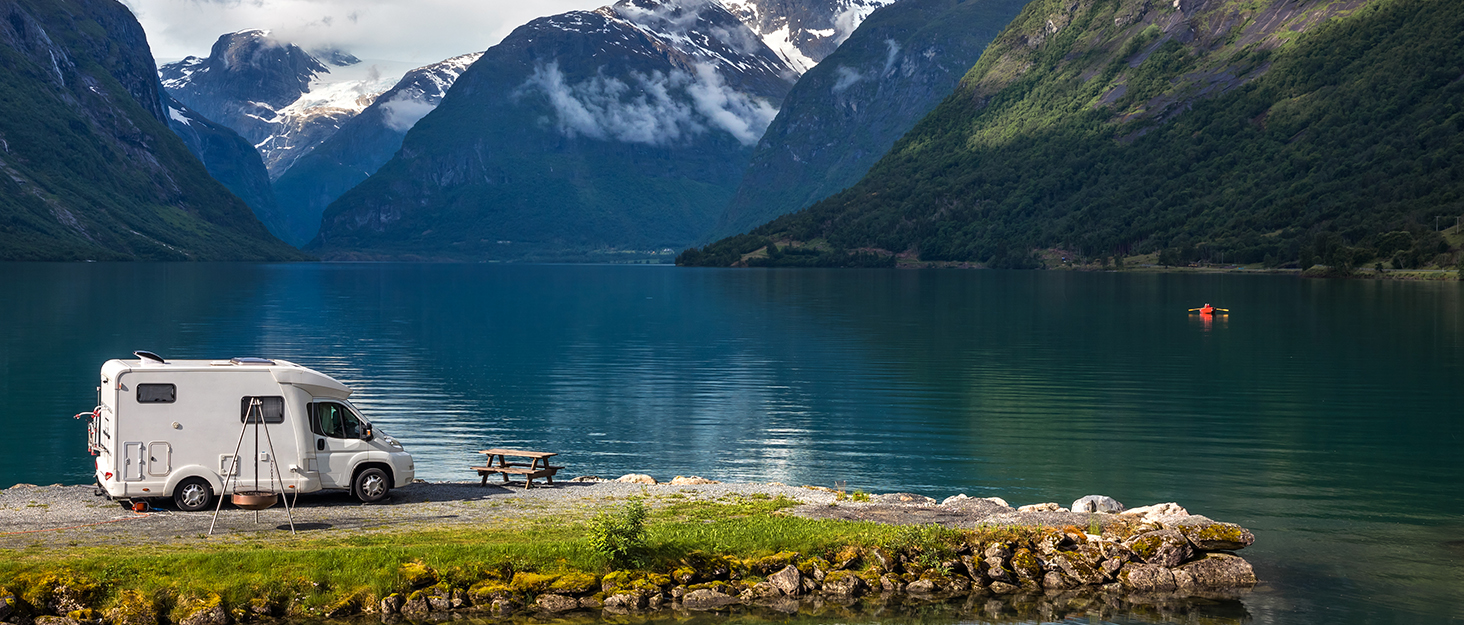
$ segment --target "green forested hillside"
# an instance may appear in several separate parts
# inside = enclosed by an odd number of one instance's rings
[[[269,234],[247,205],[217,182],[166,125],[156,71],[142,28],[124,6],[113,0],[0,0],[0,68],[0,260],[239,260],[298,259],[306,257]]]
[[[681,264],[727,266],[777,240],[780,252],[754,259],[754,264],[864,264],[896,254],[923,260],[975,261],[996,267],[1035,267],[1034,249],[1055,248],[1086,256],[1159,252],[1168,262],[1220,258],[1239,263],[1414,266],[1455,261],[1434,229],[1436,216],[1464,215],[1464,4],[1452,0],[1246,1],[1035,0],[985,53],[954,94],[905,136],[859,184],[804,211],[775,220],[748,234],[682,253]]]

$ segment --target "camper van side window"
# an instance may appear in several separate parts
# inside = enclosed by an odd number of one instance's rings
[[[262,422],[266,424],[275,424],[284,422],[284,397],[274,396],[253,397],[247,396],[241,399],[241,423],[257,423],[262,415]],[[254,409],[254,414],[250,415],[251,407],[251,402],[254,398],[260,400],[260,406]]]
[[[361,437],[361,424],[354,414],[341,404],[325,402],[313,403],[312,430],[319,435],[333,438],[354,439]]]
[[[174,403],[176,400],[176,386],[173,384],[137,384],[136,389],[137,403]]]

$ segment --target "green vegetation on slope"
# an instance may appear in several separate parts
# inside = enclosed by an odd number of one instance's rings
[[[956,92],[910,132],[858,185],[799,213],[780,218],[745,235],[682,253],[680,264],[727,266],[773,241],[823,245],[832,263],[853,249],[939,261],[974,261],[997,267],[1035,267],[1034,248],[1062,248],[1086,256],[1159,253],[1171,263],[1219,256],[1238,263],[1320,263],[1344,269],[1366,263],[1455,265],[1445,242],[1433,232],[1435,216],[1464,214],[1464,13],[1454,1],[1416,0],[1208,3],[1205,10],[1128,0],[1082,0],[1070,14],[1067,2],[1036,0],[987,51]]]
[[[18,0],[0,30],[0,209],[0,260],[229,260],[301,259],[305,256],[271,236],[243,202],[218,183],[161,120],[156,74],[142,29],[124,6],[111,0]]]

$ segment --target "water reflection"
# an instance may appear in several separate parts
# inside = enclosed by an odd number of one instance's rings
[[[90,480],[83,425],[68,416],[91,407],[99,364],[142,348],[180,359],[259,355],[294,360],[336,376],[357,390],[353,400],[384,430],[404,440],[424,478],[463,480],[478,448],[517,446],[559,451],[569,473],[614,476],[629,472],[824,485],[844,480],[850,489],[1003,497],[1018,505],[1104,493],[1131,505],[1177,500],[1197,512],[1247,525],[1260,541],[1245,552],[1269,586],[1244,601],[1258,622],[1371,622],[1403,615],[1434,621],[1464,618],[1464,561],[1454,547],[1464,515],[1464,431],[1455,391],[1464,375],[1464,292],[1458,284],[1304,280],[1277,277],[926,271],[728,271],[586,266],[21,264],[0,272],[0,290],[14,297],[0,311],[0,421],[27,453],[0,455],[0,484]],[[1238,313],[1205,325],[1184,312],[1197,301],[1221,301]]]

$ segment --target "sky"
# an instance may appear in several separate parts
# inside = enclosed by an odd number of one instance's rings
[[[311,50],[334,47],[364,59],[401,61],[425,65],[457,55],[484,50],[505,38],[513,29],[535,18],[575,10],[589,10],[609,4],[614,0],[121,0],[138,18],[146,32],[154,56],[161,63],[191,56],[207,56],[214,41],[222,34],[253,28],[270,29],[278,38]]]

